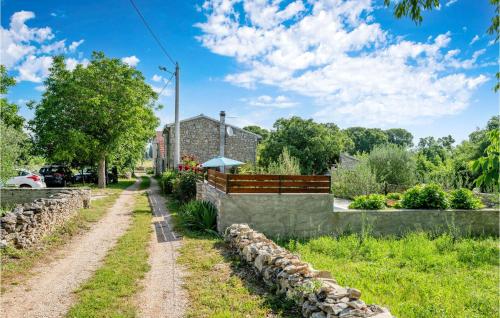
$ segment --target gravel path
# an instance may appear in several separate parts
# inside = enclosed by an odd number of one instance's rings
[[[149,262],[151,269],[146,275],[142,283],[143,289],[137,297],[137,303],[139,307],[139,317],[159,317],[178,318],[183,317],[187,302],[187,296],[185,291],[182,287],[182,280],[183,272],[176,262],[176,258],[178,254],[177,250],[182,243],[182,239],[173,232],[170,220],[170,216],[166,208],[166,202],[164,197],[160,193],[160,189],[156,180],[151,178],[151,187],[149,191],[149,197],[154,216],[152,222],[152,226],[154,230],[151,238],[149,256]]]
[[[122,193],[113,206],[107,213],[89,232],[75,238],[58,252],[58,259],[37,267],[34,271],[34,275],[26,282],[13,288],[1,297],[1,316],[10,318],[23,317],[63,317],[69,309],[74,300],[73,292],[99,268],[103,259],[109,250],[130,225],[135,193],[139,183],[137,182]]]

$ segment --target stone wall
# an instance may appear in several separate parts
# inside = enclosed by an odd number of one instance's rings
[[[218,229],[220,233],[230,225],[236,223],[246,223],[256,230],[272,237],[313,237],[323,235],[337,235],[345,233],[361,233],[368,230],[373,236],[395,235],[399,236],[411,231],[424,231],[438,234],[452,231],[475,235],[499,235],[500,213],[498,209],[490,209],[474,211],[468,210],[397,210],[371,211],[353,210],[338,212],[333,211],[333,197],[327,194],[227,194],[216,189],[207,183],[198,184],[197,198],[211,202],[218,208]]]
[[[50,233],[63,224],[70,218],[77,213],[80,208],[88,208],[90,204],[91,194],[90,189],[68,189],[62,190],[48,198],[39,198],[30,203],[19,204],[10,212],[0,218],[1,246],[13,245],[19,248],[26,248],[34,245],[45,236]]]
[[[0,188],[0,202],[2,206],[10,207],[16,204],[20,204],[29,203],[37,199],[50,197],[50,196],[61,192],[72,191],[76,189],[74,188],[15,188]]]
[[[203,162],[207,161],[219,155],[220,131],[220,122],[204,117],[197,117],[199,118],[180,122],[180,132],[181,156],[186,155],[194,155],[198,161]],[[256,150],[258,141],[258,137],[254,134],[245,131],[236,127],[232,126],[234,135],[225,137],[225,156],[229,158],[244,162],[255,162],[256,158]],[[167,136],[165,136],[168,161],[168,166],[172,168],[173,162],[173,147],[175,135],[173,125],[166,128]]]
[[[310,264],[303,262],[295,255],[266,238],[264,235],[253,230],[247,224],[232,224],[225,232],[225,239],[236,252],[246,261],[251,264],[255,271],[264,281],[270,287],[286,297],[293,300],[300,306],[303,317],[319,318],[352,317],[393,318],[388,310],[377,305],[367,305],[360,298],[362,293],[355,288],[343,287],[337,284],[336,280],[330,276],[329,272],[314,270]]]

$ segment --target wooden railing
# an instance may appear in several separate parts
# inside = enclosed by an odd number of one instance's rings
[[[330,193],[331,184],[331,180],[330,176],[312,176],[290,175],[242,175],[226,174],[210,169],[208,172],[208,183],[221,191],[228,193]]]

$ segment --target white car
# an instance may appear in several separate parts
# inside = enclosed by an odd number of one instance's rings
[[[6,181],[6,186],[13,186],[23,188],[46,188],[46,185],[42,177],[27,170],[20,169],[16,170],[18,175],[15,177],[13,177]]]

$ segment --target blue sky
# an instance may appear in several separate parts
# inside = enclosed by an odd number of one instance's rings
[[[341,1],[185,1],[134,0],[169,52],[181,67],[181,119],[202,113],[217,118],[220,110],[226,110],[229,122],[238,125],[258,124],[270,129],[277,118],[295,115],[323,122],[333,122],[341,127],[360,126],[387,128],[402,127],[412,132],[415,137],[452,135],[458,140],[462,140],[477,127],[482,127],[491,116],[498,114],[498,95],[493,92],[494,74],[498,67],[498,46],[486,32],[494,12],[488,1],[444,0],[440,9],[425,14],[421,27],[407,19],[397,20],[381,1],[360,0]],[[3,0],[1,13],[2,39],[1,60],[18,80],[18,85],[9,92],[8,98],[22,106],[21,113],[29,119],[33,115],[24,105],[28,99],[39,100],[52,53],[64,53],[70,65],[87,62],[93,50],[103,50],[106,55],[123,59],[143,72],[149,83],[159,91],[168,75],[158,69],[159,65],[173,67],[151,37],[128,1],[21,1]],[[173,119],[173,85],[168,85],[159,100],[166,107],[157,113],[163,124]]]

